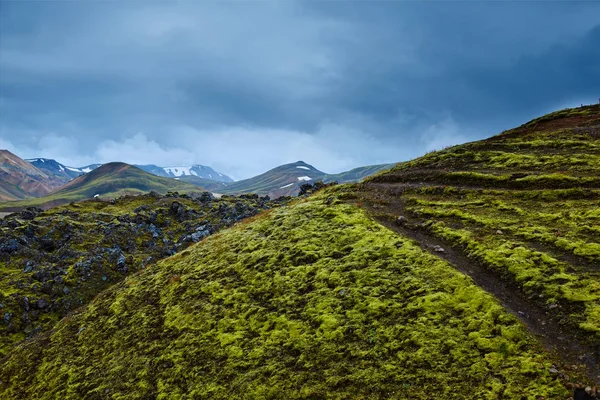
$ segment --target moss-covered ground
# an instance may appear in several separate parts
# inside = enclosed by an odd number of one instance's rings
[[[458,190],[452,193],[448,190],[433,191],[421,188],[404,192],[406,209],[409,214],[425,223],[424,228],[462,249],[473,259],[477,260],[495,270],[507,279],[515,282],[527,295],[536,295],[555,313],[563,314],[564,323],[594,334],[592,338],[600,343],[600,191],[565,191],[553,193],[554,198],[538,199],[544,194],[535,191],[517,192]]]
[[[59,322],[52,331],[24,343],[10,353],[0,367],[0,393],[4,398],[73,399],[285,398],[402,398],[419,399],[442,398],[566,398],[568,393],[549,371],[553,361],[520,323],[493,298],[443,260],[422,250],[415,242],[399,236],[368,218],[363,210],[337,200],[344,188],[328,190],[291,206],[279,208],[217,234],[112,286],[76,313]]]
[[[94,200],[72,204],[43,212],[29,211],[14,214],[0,221],[0,356],[6,354],[15,343],[52,327],[60,318],[89,301],[100,292],[131,274],[143,269],[161,259],[183,250],[192,243],[259,212],[287,202],[285,197],[276,202],[254,195],[237,197],[229,196],[216,199],[206,192],[201,198],[193,198],[183,195],[159,196],[155,194],[123,197],[112,201]]]
[[[537,119],[514,129],[488,139],[456,146],[440,151],[433,152],[411,161],[397,164],[391,171],[382,172],[371,179],[372,182],[391,183],[404,182],[461,186],[492,187],[502,187],[508,189],[535,189],[600,188],[600,105],[593,105],[580,108],[563,110]]]
[[[399,224],[405,233],[441,241],[493,275],[510,284],[516,295],[529,299],[530,303],[552,317],[557,326],[556,332],[566,332],[569,337],[586,343],[592,353],[586,358],[592,375],[597,375],[600,352],[600,106],[595,105],[553,113],[486,140],[452,147],[397,166],[390,171],[379,174],[361,187],[359,199],[374,213],[390,220],[402,216]]]

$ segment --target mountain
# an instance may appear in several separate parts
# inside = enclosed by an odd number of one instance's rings
[[[196,185],[201,187],[209,191],[216,193],[221,193],[223,189],[227,186],[227,182],[221,182],[209,179],[200,178],[200,177],[192,175],[185,175],[174,179]]]
[[[174,167],[161,167],[154,165],[135,165],[140,169],[158,176],[169,177],[179,177],[192,176],[208,180],[220,182],[234,182],[231,178],[214,170],[210,167],[201,165],[184,166]]]
[[[146,165],[141,165],[133,164],[134,166],[152,174],[163,177],[196,177],[204,179],[207,181],[226,182],[234,182],[231,178],[226,175],[222,174],[207,166],[199,165],[172,167],[162,167],[150,164]],[[49,176],[54,176],[67,182],[76,177],[89,172],[99,167],[104,164],[93,164],[83,167],[70,167],[60,163],[53,159],[41,158],[36,158],[26,160]]]
[[[369,166],[356,168],[352,170],[338,174],[327,174],[302,161],[297,162],[280,166],[255,177],[225,185],[227,186],[221,188],[212,186],[214,187],[210,189],[216,192],[230,194],[253,193],[261,195],[268,195],[272,198],[276,198],[280,196],[293,196],[298,194],[300,187],[303,183],[310,183],[321,180],[326,183],[336,181],[339,183],[355,182],[382,170],[390,168],[396,164],[388,164]]]
[[[244,214],[247,204],[217,204],[207,192],[200,199],[132,197],[127,204],[92,201],[60,207],[43,213],[30,209],[1,221],[0,265],[6,289],[0,291],[1,314],[11,342],[5,341],[0,367],[0,398],[195,398],[232,399],[255,398],[490,399],[499,398],[566,399],[577,389],[599,385],[600,348],[600,211],[600,106],[588,106],[549,114],[485,140],[460,145],[396,165],[359,183],[336,185],[267,210],[175,253],[158,254],[154,248],[162,242],[158,228],[169,231],[168,244],[199,230],[195,221],[204,216],[226,220]],[[112,286],[85,286],[87,281],[99,282],[116,277]],[[319,171],[297,162],[298,169],[316,178]],[[255,195],[244,195],[254,204],[268,201]],[[58,311],[77,308],[60,321]],[[156,263],[140,267],[150,253]],[[74,215],[87,208],[87,217]],[[200,207],[193,204],[204,201],[212,204]]]
[[[389,169],[396,165],[394,162],[389,164],[385,164],[366,166],[355,168],[351,170],[344,172],[336,174],[328,174],[322,179],[326,183],[335,181],[341,183],[357,182],[365,178],[373,175],[379,172],[384,170]]]
[[[8,201],[17,200],[46,195],[61,185],[61,181],[50,176],[33,165],[6,150],[0,150],[0,201]]]
[[[59,179],[62,179],[65,183],[72,179],[77,177],[94,169],[102,164],[95,164],[85,167],[77,168],[66,166],[52,159],[40,158],[26,160],[49,176],[54,176]]]
[[[252,178],[231,183],[224,187],[220,192],[227,194],[254,193],[261,195],[268,195],[272,198],[276,198],[280,196],[284,196],[297,194],[302,183],[320,180],[327,175],[301,160],[294,163],[282,165]]]
[[[174,179],[159,177],[148,173],[136,167],[123,163],[116,162],[105,164],[91,171],[72,180],[58,190],[44,197],[15,202],[4,203],[0,209],[7,211],[12,211],[21,209],[25,207],[40,207],[45,209],[67,203],[97,197],[108,199],[127,194],[138,194],[153,191],[163,194],[169,191],[190,192],[200,192],[204,190],[197,186],[178,181]]]

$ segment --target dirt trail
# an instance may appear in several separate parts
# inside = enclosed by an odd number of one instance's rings
[[[569,365],[583,364],[586,368],[586,375],[595,383],[600,385],[600,345],[593,346],[577,337],[569,328],[562,326],[552,313],[524,293],[515,284],[505,280],[500,276],[476,261],[469,258],[461,251],[453,248],[450,243],[432,236],[429,232],[418,228],[408,217],[400,196],[390,194],[390,189],[397,185],[371,183],[363,186],[360,206],[367,210],[372,217],[385,226],[401,235],[415,240],[424,250],[444,259],[459,271],[470,276],[476,284],[489,293],[495,296],[502,305],[517,318],[559,359]],[[395,219],[400,215],[408,219],[400,226]],[[443,248],[443,252],[435,251],[437,246]],[[393,189],[401,189],[401,184]]]

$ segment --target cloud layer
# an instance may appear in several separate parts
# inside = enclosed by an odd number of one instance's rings
[[[242,180],[280,164],[302,159],[329,173],[363,165],[404,160],[446,145],[482,138],[554,109],[597,101],[600,90],[600,32],[598,3],[525,3],[297,2],[144,2],[74,2],[34,3],[3,2],[0,6],[0,145],[24,157],[49,157],[74,166],[116,160],[164,165],[202,163]]]

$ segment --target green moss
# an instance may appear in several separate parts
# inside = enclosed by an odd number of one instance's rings
[[[328,205],[323,201],[337,191],[333,190],[292,206],[282,208],[214,236],[113,286],[76,314],[60,322],[53,331],[13,350],[0,368],[0,392],[4,397],[73,398],[93,395],[132,399],[139,398],[431,398],[564,397],[568,393],[547,372],[552,362],[523,326],[492,298],[442,260],[421,250],[419,246],[371,221],[360,209],[340,203]]]
[[[595,273],[600,262],[600,237],[598,227],[598,191],[589,191],[578,189],[531,191],[471,190],[463,189],[453,192],[429,187],[405,191],[402,197],[410,214],[424,224],[430,232],[454,246],[511,282],[516,283],[526,295],[547,298],[547,305],[561,304],[564,310],[570,310],[561,314],[562,321],[574,331],[588,337],[590,332],[598,332],[599,327],[596,310],[600,302],[599,282]],[[597,334],[589,340],[600,340]]]

